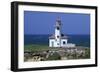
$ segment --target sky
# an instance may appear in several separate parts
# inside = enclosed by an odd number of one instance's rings
[[[24,11],[24,34],[33,34],[31,35],[40,34],[54,34],[54,32],[55,26],[54,28],[57,18],[60,17],[62,24],[62,33],[65,34],[84,34],[82,35],[87,34],[89,35],[90,33],[90,14],[86,14],[72,13],[66,13],[50,12],[44,12],[28,11]]]

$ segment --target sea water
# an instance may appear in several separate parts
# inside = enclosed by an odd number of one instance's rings
[[[24,35],[24,45],[36,44],[41,45],[48,45],[49,43],[49,39],[50,35]],[[90,35],[67,35],[68,39],[68,43],[73,43],[77,45],[75,46],[81,46],[90,47]]]

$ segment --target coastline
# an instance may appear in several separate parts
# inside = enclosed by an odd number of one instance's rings
[[[32,62],[36,61],[34,62],[39,61],[44,61],[51,60],[49,61],[56,60],[70,60],[74,59],[72,60],[79,59],[89,59],[90,57],[90,48],[89,47],[81,46],[77,46],[72,48],[68,48],[62,47],[59,48],[55,47],[57,48],[52,47],[48,47],[48,45],[38,45],[34,44],[36,45],[32,44],[30,45],[25,45],[24,50],[24,61],[27,62],[33,61]]]

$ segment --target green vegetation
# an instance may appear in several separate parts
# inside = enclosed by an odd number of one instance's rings
[[[41,58],[41,61],[54,60],[60,60],[64,58],[69,60],[72,59],[89,59],[90,57],[90,49],[86,47],[81,47],[81,48],[77,46],[79,48],[76,52],[75,49],[75,47],[72,51],[71,48],[51,48],[47,46],[49,45],[39,45],[33,44],[31,45],[25,45],[24,48],[25,53],[24,56],[24,61],[26,61],[33,58],[33,57],[38,56],[38,58]],[[68,51],[69,49],[69,53]]]
[[[47,60],[60,60],[60,55],[58,53],[54,53],[54,54],[48,57]]]
[[[29,51],[33,52],[37,51],[48,50],[49,49],[48,45],[25,45],[24,48],[25,51]]]
[[[90,49],[88,48],[86,49],[85,50],[85,54],[84,58],[90,58]]]
[[[49,47],[47,46],[49,45],[39,45],[34,44],[30,45],[25,45],[24,47],[24,51],[28,51],[33,52],[41,51],[54,50],[58,50],[58,48],[52,47],[53,48]]]

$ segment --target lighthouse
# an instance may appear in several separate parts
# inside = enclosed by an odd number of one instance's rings
[[[62,26],[61,21],[59,17],[56,21],[55,30],[55,40],[56,42],[55,43],[57,46],[58,47],[62,46],[61,45],[61,24]]]
[[[58,17],[56,21],[55,25],[54,29],[55,27],[55,31],[54,34],[49,37],[49,47],[75,47],[75,44],[69,43],[68,42],[68,37],[63,34],[62,33],[62,29],[61,31],[62,27],[62,23],[60,18]]]

